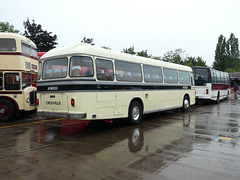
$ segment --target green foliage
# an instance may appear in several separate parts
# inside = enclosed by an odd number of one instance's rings
[[[132,47],[124,49],[123,50],[124,53],[135,55],[137,54],[134,50],[134,46],[132,46]]]
[[[139,52],[137,52],[137,56],[146,57],[146,58],[150,58],[151,56],[148,55],[147,50],[143,50]]]
[[[187,57],[187,58],[183,60],[182,64],[185,65],[192,67],[195,66],[200,66],[207,67],[206,63],[207,62],[203,60],[201,56],[200,58],[199,55],[197,58],[193,57]]]
[[[28,18],[27,21],[23,23],[25,30],[23,35],[32,40],[36,45],[38,49],[38,51],[42,52],[46,52],[56,47],[54,46],[58,44],[57,42],[56,44],[57,36],[58,35],[52,35],[51,36],[52,32],[43,31],[42,28],[43,27],[39,24],[37,24],[33,21],[31,24]]]
[[[7,22],[0,22],[0,32],[8,32],[15,33],[19,33],[19,30],[15,30],[13,25],[11,25]]]
[[[213,68],[218,70],[232,72],[239,71],[240,69],[240,58],[239,47],[238,38],[235,37],[233,33],[232,32],[228,40],[226,42],[226,38],[222,35],[219,36],[218,41],[215,52],[215,60],[213,63]]]
[[[106,46],[102,46],[101,48],[110,50],[112,49]]]
[[[178,64],[182,64],[184,60],[183,56],[185,52],[186,51],[184,51],[181,49],[177,49],[173,51],[168,51],[164,54],[163,58],[165,61],[174,63]]]

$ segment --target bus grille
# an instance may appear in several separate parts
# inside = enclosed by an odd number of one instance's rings
[[[35,90],[29,92],[30,101],[30,105],[36,105],[36,100],[37,94]]]

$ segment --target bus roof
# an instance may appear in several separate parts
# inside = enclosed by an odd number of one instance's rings
[[[67,47],[55,48],[49,51],[40,58],[40,60],[43,60],[66,56],[83,55],[87,55],[94,56],[111,59],[117,60],[121,60],[136,63],[141,63],[151,65],[161,66],[164,67],[178,69],[178,70],[193,71],[190,67],[182,65],[172,63],[159,60],[155,60],[150,58],[146,58],[142,57],[119,52],[102,48],[95,47],[89,44],[83,43],[81,43],[76,45]]]
[[[18,41],[21,41],[22,40],[26,42],[30,45],[37,49],[37,48],[34,42],[32,41],[28,38],[19,34],[15,33],[1,32],[0,33],[0,38],[12,38]]]

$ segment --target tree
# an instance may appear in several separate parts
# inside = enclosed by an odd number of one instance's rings
[[[239,65],[239,47],[238,38],[235,37],[233,33],[231,33],[230,37],[227,42],[226,45],[226,54],[228,58],[227,59],[227,68],[233,68],[237,66],[235,65]]]
[[[213,63],[213,68],[218,70],[222,70],[222,71],[227,68],[226,65],[226,38],[222,35],[220,35],[218,39],[218,42],[216,46],[215,55],[215,61]]]
[[[52,35],[51,36],[52,32],[43,31],[42,28],[43,27],[39,24],[37,24],[33,21],[31,24],[28,18],[27,21],[23,23],[25,30],[23,35],[32,40],[36,45],[38,49],[38,51],[45,52],[46,52],[56,47],[55,45],[59,44],[56,42],[57,38],[57,35]]]
[[[143,50],[139,52],[137,52],[137,56],[139,56],[149,58],[152,56],[150,55],[148,55],[147,50]]]
[[[7,22],[0,22],[0,32],[6,32],[19,33],[19,30],[15,30],[13,25],[11,25]]]
[[[132,46],[132,47],[124,49],[123,50],[124,53],[135,55],[137,54],[134,50],[134,46]]]
[[[183,56],[185,52],[186,51],[184,51],[181,49],[177,49],[173,51],[168,51],[164,54],[163,58],[165,61],[174,63],[178,64],[182,64],[184,60]]]
[[[206,61],[203,60],[201,56],[200,58],[199,55],[197,58],[193,57],[188,57],[181,63],[184,65],[191,66],[189,67],[198,66],[202,66],[207,67]]]
[[[226,38],[222,35],[219,36],[218,41],[216,48],[215,55],[215,60],[213,63],[213,68],[218,70],[231,72],[236,71],[240,71],[240,58],[238,38],[235,37],[233,33],[232,32],[228,40],[226,42]]]
[[[92,38],[87,38],[85,36],[81,42],[82,43],[87,43],[92,45],[92,46],[96,44],[92,42],[95,40]]]

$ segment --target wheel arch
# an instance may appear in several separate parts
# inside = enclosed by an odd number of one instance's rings
[[[144,111],[144,105],[142,99],[140,97],[136,97],[134,98],[130,101],[128,111],[130,107],[130,105],[133,103],[131,102],[137,101],[141,104],[143,113]]]
[[[0,99],[6,99],[10,101],[14,104],[16,110],[18,111],[19,109],[18,103],[16,102],[17,101],[12,98],[7,96],[0,96]]]

